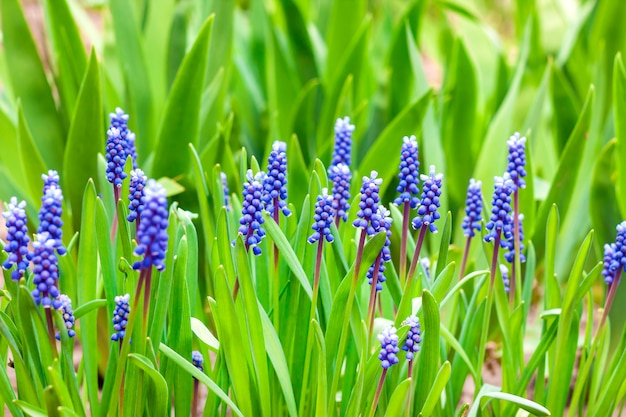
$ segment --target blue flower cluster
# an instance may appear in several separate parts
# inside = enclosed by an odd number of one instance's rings
[[[605,244],[604,246],[603,269],[602,274],[604,277],[605,283],[610,285],[614,281],[615,275],[615,270],[612,268],[620,263],[614,263],[614,261],[616,250],[616,246],[614,242],[610,244]]]
[[[523,178],[527,175],[525,170],[526,158],[526,152],[525,147],[526,137],[520,137],[519,132],[515,132],[507,142],[508,148],[508,160],[507,171],[513,183],[513,192],[520,188],[525,188],[525,181]]]
[[[388,326],[377,336],[381,344],[381,348],[378,357],[381,362],[382,368],[387,369],[393,365],[397,364],[399,361],[397,355],[399,353],[398,342],[398,337],[396,333],[396,328],[392,326]]]
[[[511,195],[514,185],[508,174],[506,172],[503,177],[495,177],[494,193],[492,199],[492,214],[489,221],[486,225],[487,230],[491,231],[484,238],[485,242],[489,242],[499,237],[503,237],[500,247],[507,248],[508,244],[504,241],[512,238],[513,227],[511,215]]]
[[[519,245],[520,257],[520,262],[525,262],[526,260],[524,253],[523,255],[524,246],[523,242],[524,238],[524,234],[523,223],[524,215],[520,214],[518,218],[519,239],[520,239]],[[514,238],[512,235],[511,239],[507,240],[504,242],[507,248],[507,252],[505,252],[504,256],[507,262],[512,263],[514,262],[515,258]],[[513,221],[511,217],[511,222]]]
[[[229,192],[227,177],[225,173],[224,172],[220,172],[221,185],[222,185],[223,192],[224,198],[224,202],[226,209],[226,211],[231,211],[230,199]]]
[[[48,233],[47,239],[52,239],[54,242],[54,247],[57,251],[59,255],[63,255],[67,252],[62,241],[62,229],[63,223],[61,219],[62,213],[62,205],[63,197],[61,189],[51,183],[45,191],[42,200],[42,205],[38,214],[39,222],[38,233]]]
[[[399,183],[396,191],[402,193],[394,200],[394,204],[399,206],[405,203],[409,203],[412,210],[418,207],[419,201],[417,196],[419,192],[419,172],[418,145],[415,136],[404,136],[401,151],[399,170]]]
[[[325,238],[327,242],[332,243],[334,238],[331,232],[331,226],[334,220],[333,197],[328,195],[328,190],[324,188],[321,195],[317,196],[317,201],[315,205],[314,218],[314,222],[312,226],[314,233],[307,239],[310,244],[317,242],[321,238]]]
[[[41,178],[43,179],[44,183],[43,192],[41,193],[45,194],[49,188],[53,186],[57,188],[60,188],[59,181],[60,183],[60,178],[58,172],[55,170],[50,170],[49,169],[48,174],[42,174]]]
[[[275,206],[282,211],[285,216],[290,216],[291,212],[288,208],[286,203],[287,193],[287,180],[286,175],[287,171],[286,142],[275,141],[272,146],[272,150],[268,158],[268,162],[267,173],[263,180],[263,188],[264,190],[262,198],[265,210],[270,214],[274,214]]]
[[[463,220],[462,227],[464,231],[464,235],[467,237],[474,237],[476,231],[481,231],[482,211],[482,194],[481,189],[482,183],[472,178],[468,187],[466,199],[465,213],[466,214]]]
[[[379,208],[379,218],[381,219],[377,233],[384,232],[386,235],[386,239],[383,247],[381,250],[381,260],[379,264],[377,281],[376,286],[376,291],[382,291],[382,285],[386,280],[384,273],[386,269],[385,263],[391,262],[390,244],[392,218],[390,217],[390,213],[384,206],[380,205]],[[374,263],[369,268],[366,274],[369,285],[373,285],[373,280],[376,264]]]
[[[243,189],[242,214],[239,222],[240,226],[238,232],[244,236],[244,242],[247,249],[252,249],[254,254],[258,256],[262,253],[258,246],[265,235],[265,231],[261,225],[265,222],[262,216],[263,204],[262,198],[263,194],[263,185],[264,173],[260,172],[253,176],[252,170],[247,170],[247,180],[244,184]]]
[[[335,141],[331,165],[335,166],[341,163],[350,166],[351,162],[352,136],[355,126],[350,123],[350,118],[346,116],[342,119],[338,118],[334,127],[335,133]]]
[[[122,168],[124,167],[127,157],[131,156],[133,169],[137,169],[137,155],[135,141],[136,139],[135,134],[128,129],[128,122],[129,116],[121,108],[117,107],[114,113],[109,113],[110,123],[110,128],[117,128],[123,141],[124,151],[124,160],[122,163]]]
[[[7,207],[7,211],[3,212],[3,216],[6,220],[7,235],[6,236],[7,243],[4,248],[5,251],[8,255],[8,259],[3,263],[3,268],[8,270],[16,264],[16,268],[11,274],[12,279],[18,281],[23,277],[29,265],[31,257],[28,247],[29,242],[26,213],[24,209],[26,205],[25,201],[18,202],[16,197],[12,197]]]
[[[378,208],[380,200],[379,194],[380,190],[380,185],[383,179],[377,178],[378,174],[376,171],[371,171],[370,177],[363,177],[359,207],[359,211],[357,213],[357,219],[353,222],[354,227],[365,229],[368,235],[375,235],[380,225],[381,218],[378,213]]]
[[[203,356],[200,351],[195,350],[193,351],[192,352],[192,363],[196,368],[202,372],[204,372],[204,360]]]
[[[144,188],[146,184],[147,177],[141,169],[135,169],[130,172],[129,199],[129,214],[127,218],[128,222],[133,222],[138,219],[144,207]]]
[[[36,235],[33,244],[34,251],[32,255],[33,269],[33,281],[35,288],[32,292],[33,299],[37,305],[42,305],[47,308],[51,307],[57,309],[61,307],[61,303],[58,299],[59,295],[58,284],[59,273],[58,266],[58,260],[55,254],[55,249],[56,241],[50,237],[49,233],[43,232]]]
[[[420,205],[418,209],[418,216],[412,220],[412,225],[415,230],[420,229],[423,225],[428,226],[431,233],[436,233],[438,229],[433,223],[441,217],[437,210],[440,206],[440,198],[442,190],[442,174],[436,174],[435,165],[430,165],[429,175],[420,175],[423,182],[422,187],[422,191]]]
[[[333,182],[332,192],[333,198],[333,208],[335,212],[335,217],[341,219],[345,222],[348,218],[348,211],[350,207],[349,201],[350,199],[350,183],[352,175],[348,166],[340,162],[338,165],[332,165],[329,169],[329,177]]]
[[[144,257],[142,261],[138,261],[133,264],[133,268],[137,270],[154,266],[161,272],[165,267],[164,261],[168,243],[168,204],[165,189],[154,180],[149,179],[144,189],[144,207],[139,217],[140,223],[137,231],[136,238],[138,244],[135,250],[135,255]]]
[[[419,346],[421,342],[421,329],[419,320],[417,316],[413,315],[408,317],[404,320],[403,325],[407,325],[410,326],[409,330],[407,334],[405,342],[402,348],[402,350],[406,351],[406,359],[410,361],[414,359],[415,354],[420,350]]]
[[[505,291],[508,294],[510,290],[510,285],[509,274],[507,266],[504,264],[500,264],[499,267],[500,267],[500,271],[502,275],[503,283]]]
[[[75,337],[76,333],[74,329],[75,321],[74,314],[72,308],[71,300],[66,294],[61,294],[59,297],[60,306],[59,309],[61,312],[69,337]],[[56,335],[57,340],[60,340],[60,334]]]
[[[130,297],[129,293],[124,295],[115,297],[115,304],[113,322],[113,327],[115,331],[112,335],[111,338],[112,341],[121,341],[125,336],[126,329],[130,313],[130,303],[129,305]]]
[[[619,270],[626,272],[626,220],[617,225],[617,234],[615,243],[609,245],[605,245],[604,249],[604,269],[602,273],[607,284],[611,284],[614,280]]]
[[[106,172],[107,180],[116,187],[121,188],[123,180],[128,176],[124,171],[125,162],[127,155],[127,146],[125,138],[122,137],[120,129],[112,127],[107,132],[106,155],[107,165]]]

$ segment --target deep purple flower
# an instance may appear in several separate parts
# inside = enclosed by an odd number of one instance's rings
[[[415,230],[420,229],[424,225],[428,226],[431,233],[436,233],[438,229],[433,223],[441,217],[437,210],[440,206],[440,201],[443,174],[436,174],[435,165],[430,165],[429,175],[420,175],[423,182],[422,187],[422,191],[420,205],[418,209],[418,216],[412,220],[412,225]]]
[[[615,243],[610,244],[605,244],[604,248],[603,275],[607,284],[612,284],[619,270],[626,272],[626,220],[617,225],[617,234]]]
[[[382,291],[382,285],[386,280],[384,273],[386,269],[385,263],[391,262],[390,242],[391,233],[392,218],[390,217],[390,213],[384,206],[380,205],[379,208],[379,218],[381,219],[377,233],[385,232],[386,238],[384,245],[381,250],[381,260],[379,264],[377,282],[376,287],[376,291]],[[369,268],[366,274],[369,284],[372,286],[375,269],[375,262]]]
[[[2,214],[6,221],[7,234],[6,237],[7,243],[4,249],[8,255],[8,259],[3,263],[3,268],[7,270],[11,269],[16,264],[16,268],[11,274],[12,279],[18,281],[23,277],[28,267],[31,256],[28,247],[30,240],[28,236],[27,219],[26,214],[24,209],[26,205],[25,201],[18,202],[17,197],[12,197],[7,207],[7,211]]]
[[[43,173],[41,177],[44,181],[44,185],[42,193],[45,194],[48,189],[52,186],[55,186],[56,188],[60,188],[60,187],[59,183],[60,179],[58,172],[55,170],[49,170],[47,175]]]
[[[402,325],[409,325],[410,327],[406,337],[406,340],[402,348],[402,350],[406,351],[406,359],[410,361],[414,359],[415,354],[421,350],[419,346],[421,342],[421,329],[419,320],[417,316],[413,315],[406,318]]]
[[[350,183],[352,176],[349,167],[342,163],[336,165],[332,165],[329,169],[329,177],[333,182],[332,192],[333,198],[333,207],[335,212],[335,216],[347,222],[348,216],[348,211],[350,207],[349,201],[350,199]]]
[[[75,319],[74,314],[72,308],[71,300],[66,294],[61,294],[58,300],[61,304],[58,309],[62,311],[61,312],[67,331],[69,337],[75,337],[76,333],[74,329],[75,323]],[[60,340],[60,335],[61,334],[57,333],[56,338],[58,340]]]
[[[51,183],[42,197],[42,204],[38,214],[39,221],[38,234],[47,233],[47,239],[54,240],[54,247],[59,255],[63,255],[67,252],[62,241],[62,231],[63,221],[61,220],[62,212],[62,205],[63,197],[61,189]]]
[[[399,170],[399,183],[396,190],[402,194],[394,200],[394,204],[399,206],[407,202],[410,204],[411,209],[415,209],[419,205],[419,200],[417,196],[419,193],[419,181],[420,177],[419,172],[418,145],[415,136],[403,137],[403,144],[401,150]]]
[[[55,240],[50,237],[49,233],[45,232],[36,234],[33,244],[34,251],[32,255],[33,269],[33,284],[36,286],[32,293],[34,300],[37,305],[42,305],[47,308],[51,307],[57,309],[61,307],[61,303],[58,299],[59,295],[58,284],[59,273],[58,266],[58,260],[55,254]]]
[[[122,164],[122,168],[125,164],[126,160],[130,155],[132,161],[133,169],[137,169],[137,154],[135,142],[135,135],[128,127],[128,122],[129,116],[121,108],[117,107],[114,113],[109,113],[110,123],[110,128],[117,128],[123,141],[122,141],[124,148],[124,160]]]
[[[520,242],[519,240],[520,262],[524,263],[526,260],[524,253],[523,255],[524,246],[523,242],[524,238],[524,231],[522,222],[524,218],[524,214],[519,214],[518,220],[519,236]],[[515,258],[514,237],[504,242],[506,243],[508,251],[503,254],[507,262],[512,263],[514,262]]]
[[[378,174],[376,171],[371,171],[370,177],[364,176],[361,189],[361,195],[357,217],[353,223],[354,227],[366,229],[368,235],[374,235],[380,226],[380,221],[381,221],[378,210],[380,199],[379,195],[382,179],[377,178]]]
[[[287,171],[286,142],[275,141],[272,146],[272,150],[268,158],[268,164],[267,173],[264,178],[263,183],[263,198],[265,210],[270,214],[274,214],[275,204],[282,211],[285,216],[290,216],[291,212],[288,208],[286,203],[287,193],[287,177],[286,179]]]
[[[327,242],[332,243],[334,238],[331,232],[331,226],[334,220],[333,197],[328,195],[328,190],[324,188],[321,195],[317,196],[317,201],[315,205],[314,218],[314,222],[312,226],[314,232],[308,239],[308,243],[315,243],[321,238],[325,238]]]
[[[350,166],[351,162],[352,136],[355,126],[350,123],[350,118],[347,116],[342,119],[338,118],[334,127],[335,133],[335,141],[331,165],[335,166],[341,163]]]
[[[616,246],[615,242],[610,244],[605,244],[604,248],[603,269],[602,274],[604,277],[605,283],[610,285],[614,281],[616,268],[615,270],[613,265],[619,265],[619,262],[614,264],[614,260],[616,251]]]
[[[130,172],[129,199],[129,214],[127,218],[128,222],[134,222],[140,215],[144,207],[144,188],[146,184],[147,177],[141,169],[135,169]]]
[[[399,361],[397,355],[399,353],[398,342],[398,337],[396,333],[396,328],[392,326],[388,326],[377,336],[381,344],[381,349],[378,357],[381,362],[382,368],[387,369],[393,365],[397,364]]]
[[[526,162],[526,154],[525,147],[526,137],[520,137],[520,133],[516,132],[510,138],[507,142],[508,148],[508,161],[507,170],[513,183],[513,192],[519,188],[525,188],[525,180],[522,178],[526,176],[525,166]]]
[[[203,356],[200,351],[195,350],[193,351],[192,352],[192,363],[196,368],[202,372],[204,372],[204,360]]]
[[[499,267],[500,267],[500,271],[502,275],[503,283],[505,292],[508,294],[510,290],[510,285],[509,274],[507,266],[504,264],[500,264]]]
[[[222,187],[224,198],[224,202],[226,210],[227,211],[231,211],[229,192],[227,177],[225,173],[220,171],[220,175]]]
[[[168,205],[165,189],[153,179],[149,179],[144,189],[144,207],[139,216],[139,226],[136,237],[137,241],[137,246],[134,253],[138,256],[143,256],[143,260],[134,263],[133,268],[137,270],[154,266],[161,272],[165,267],[164,261],[167,249],[168,241]]]
[[[263,205],[262,197],[263,193],[263,180],[265,175],[262,171],[253,176],[252,170],[247,170],[247,180],[243,185],[242,215],[239,222],[240,226],[238,232],[244,236],[244,241],[247,249],[252,249],[254,254],[258,256],[261,254],[261,249],[256,245],[260,244],[265,234],[265,230],[260,226],[264,223],[264,219],[262,215]]]
[[[126,294],[122,296],[116,296],[115,301],[116,305],[114,309],[113,326],[114,330],[115,330],[111,337],[111,341],[121,341],[125,336],[126,329],[130,313],[130,303],[129,305],[130,298],[130,294]]]
[[[490,231],[484,238],[485,242],[489,242],[499,237],[503,237],[501,244],[501,248],[507,248],[507,244],[505,241],[512,238],[513,227],[511,213],[511,195],[514,185],[507,172],[503,177],[495,177],[494,193],[492,199],[492,214],[489,221],[486,225],[486,229]]]
[[[127,156],[127,148],[126,139],[120,134],[120,129],[112,127],[107,132],[106,155],[107,165],[106,172],[107,180],[116,187],[120,188],[124,179],[128,176],[124,171],[124,167]]]
[[[472,178],[468,187],[466,199],[465,213],[466,214],[463,220],[462,227],[464,231],[464,235],[467,237],[474,237],[476,231],[481,231],[482,211],[482,194],[481,189],[482,183]]]

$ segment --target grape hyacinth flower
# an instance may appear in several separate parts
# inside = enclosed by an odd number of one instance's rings
[[[12,197],[7,207],[7,211],[1,213],[6,220],[7,235],[6,236],[7,243],[3,250],[8,254],[8,258],[3,265],[3,269],[10,270],[15,264],[16,268],[10,275],[13,280],[18,281],[23,277],[29,265],[31,257],[28,247],[30,240],[28,236],[27,219],[26,214],[24,209],[26,205],[25,201],[18,202],[17,197]]]
[[[47,232],[35,234],[35,238],[33,245],[34,250],[32,255],[33,269],[33,283],[35,288],[32,292],[33,299],[37,305],[42,305],[46,308],[52,308],[57,309],[61,307],[61,302],[57,299],[60,294],[57,286],[59,277],[58,260],[55,254],[55,247],[56,243]]]
[[[502,275],[503,283],[505,292],[508,294],[510,290],[510,283],[508,269],[506,265],[504,264],[500,264],[499,267],[500,267],[500,271]]]
[[[144,207],[139,216],[140,223],[136,238],[138,244],[134,253],[138,256],[143,256],[143,260],[135,262],[132,267],[136,270],[149,269],[154,265],[159,272],[165,269],[164,261],[168,243],[168,204],[165,189],[153,179],[149,179],[144,189]]]
[[[240,223],[239,234],[244,235],[244,242],[247,250],[252,249],[253,253],[258,256],[262,253],[258,246],[265,235],[265,231],[261,225],[265,222],[262,216],[263,204],[262,198],[264,173],[260,172],[253,176],[252,170],[248,170],[246,176],[247,180],[244,184],[243,188],[242,211],[242,216],[239,222]]]
[[[378,402],[382,389],[387,372],[390,367],[398,363],[398,359],[397,355],[400,349],[398,347],[398,337],[396,333],[396,328],[392,326],[387,326],[378,336],[381,346],[381,347],[378,357],[381,362],[381,366],[383,369],[376,391],[370,414],[371,417],[375,414]]]
[[[357,217],[353,223],[353,227],[362,228],[369,235],[374,235],[377,231],[380,225],[381,220],[378,213],[378,205],[380,201],[379,193],[382,180],[383,179],[377,178],[378,174],[376,171],[371,171],[370,177],[364,176],[361,189],[361,195]]]
[[[119,189],[121,188],[123,180],[128,176],[124,171],[124,167],[127,156],[127,146],[125,137],[122,137],[120,129],[112,127],[107,131],[106,154],[107,165],[106,172],[107,179],[114,187],[114,191],[116,195],[116,200],[119,200]]]
[[[75,337],[76,333],[74,329],[75,321],[74,314],[72,308],[71,300],[66,294],[62,294],[58,297],[61,304],[59,308],[61,312],[65,326],[67,330],[68,336],[71,338]],[[58,340],[60,340],[60,333],[57,333],[56,338]]]
[[[333,206],[336,226],[338,227],[341,218],[344,222],[348,220],[348,211],[350,207],[349,201],[350,199],[350,183],[352,175],[348,166],[342,163],[336,165],[332,165],[329,169],[329,177],[333,182],[332,192],[333,198]]]
[[[525,170],[526,158],[526,152],[525,147],[526,137],[520,137],[519,132],[515,132],[507,142],[508,148],[508,160],[507,171],[513,183],[513,191],[516,191],[520,188],[525,188],[525,182],[524,178],[527,174]]]
[[[220,172],[220,176],[221,182],[224,198],[224,203],[226,210],[227,211],[231,211],[231,209],[228,184],[226,175],[224,172]]]
[[[621,278],[621,274],[626,271],[626,220],[617,225],[617,234],[615,242],[611,244],[605,244],[604,249],[603,269],[602,273],[605,278],[605,282],[609,285],[609,288],[602,317],[597,332],[599,333],[607,317],[613,302]]]
[[[386,239],[379,255],[380,257],[380,262],[376,262],[369,267],[366,276],[367,276],[369,285],[372,285],[375,274],[376,263],[378,263],[378,273],[375,287],[376,291],[382,291],[382,285],[386,280],[384,273],[386,269],[384,264],[391,261],[391,257],[390,246],[391,242],[390,237],[392,233],[391,230],[392,219],[390,216],[390,212],[383,206],[379,206],[379,214],[381,221],[377,233],[384,232],[386,235]]]
[[[204,372],[204,360],[203,356],[200,351],[195,350],[193,351],[192,352],[192,363],[196,368],[202,372]]]
[[[144,188],[146,184],[147,177],[141,169],[135,169],[130,172],[129,199],[129,214],[127,218],[128,222],[133,222],[137,219],[137,226],[140,222],[139,218],[144,206]]]
[[[440,218],[438,211],[440,204],[440,198],[442,191],[442,183],[443,175],[440,173],[436,175],[435,166],[431,164],[428,175],[422,174],[420,177],[422,181],[422,191],[420,204],[417,213],[418,214],[412,221],[412,227],[416,230],[420,230],[414,253],[407,278],[407,284],[412,280],[415,274],[418,260],[424,240],[427,229],[432,233],[436,233],[438,230],[434,222]]]
[[[420,348],[419,346],[421,342],[421,328],[419,320],[417,316],[413,315],[408,317],[404,320],[403,325],[407,325],[410,327],[404,344],[402,350],[406,351],[406,359],[411,362],[414,358],[416,353],[419,352]]]
[[[121,341],[125,337],[126,329],[128,322],[130,314],[130,303],[129,305],[130,298],[130,294],[126,294],[122,296],[116,296],[115,301],[116,305],[114,309],[113,326],[115,331],[111,337],[111,341]]]
[[[38,214],[39,222],[38,233],[48,233],[48,239],[54,240],[54,247],[59,255],[63,255],[67,252],[62,241],[62,231],[63,221],[61,220],[62,212],[62,203],[63,197],[61,189],[52,184],[50,184],[42,198],[42,205]]]
[[[52,186],[55,186],[56,188],[60,188],[59,184],[60,178],[58,172],[55,170],[49,170],[47,175],[43,173],[41,177],[44,181],[44,185],[42,193],[45,194],[48,189]]]
[[[335,139],[334,150],[333,150],[331,166],[335,166],[341,163],[349,167],[351,164],[352,136],[355,126],[350,123],[350,118],[347,116],[342,119],[338,118],[335,124],[334,130],[335,132]]]
[[[409,204],[411,209],[417,208],[419,201],[417,196],[419,193],[419,171],[418,148],[416,138],[413,134],[412,136],[403,138],[403,144],[401,150],[399,170],[399,183],[396,191],[402,193],[394,201],[395,205],[399,206],[403,204]]]
[[[490,242],[494,239],[500,247],[507,248],[502,239],[507,240],[512,238],[512,227],[513,229],[511,214],[511,195],[514,185],[508,173],[505,173],[503,177],[495,177],[495,183],[494,192],[492,200],[492,214],[489,222],[485,225],[489,233],[484,237],[485,242]]]
[[[123,144],[124,144],[125,156],[124,161],[122,165],[125,165],[126,159],[130,155],[132,161],[133,169],[137,169],[137,155],[135,141],[136,139],[135,134],[128,129],[128,122],[129,116],[119,107],[117,107],[114,113],[109,113],[110,123],[110,128],[117,128],[120,132],[120,136],[124,139]]]
[[[466,214],[463,220],[462,228],[466,237],[470,238],[475,236],[475,232],[481,230],[482,212],[482,193],[481,189],[482,183],[472,178],[470,181],[467,192],[465,211]]]
[[[524,231],[522,222],[524,218],[524,214],[519,214],[518,219],[518,224],[520,243],[519,241],[520,261],[523,264],[526,260],[525,255],[522,253],[524,249],[523,241],[524,237]],[[504,257],[508,263],[513,263],[515,259],[515,252],[514,241],[511,239],[505,242],[507,246],[507,252],[505,252]]]
[[[335,240],[330,229],[334,218],[333,201],[332,196],[329,196],[327,188],[322,188],[322,195],[317,196],[317,201],[315,205],[314,216],[314,222],[312,226],[314,233],[308,238],[308,242],[312,244],[318,241],[325,238],[327,242],[331,243]]]
[[[602,274],[604,278],[605,283],[609,285],[613,283],[615,276],[616,268],[619,264],[619,262],[614,262],[616,255],[616,246],[615,242],[610,244],[605,244],[604,248],[603,269]]]
[[[262,199],[263,199],[265,210],[274,217],[274,219],[278,224],[278,211],[280,210],[287,217],[291,215],[291,211],[288,209],[286,201],[287,195],[287,180],[286,175],[287,171],[286,142],[275,141],[272,146],[272,150],[268,158],[268,163],[267,172],[263,180],[263,186],[264,190]]]

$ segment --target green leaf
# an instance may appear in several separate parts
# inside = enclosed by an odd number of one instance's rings
[[[18,103],[18,129],[17,142],[19,157],[22,164],[22,172],[30,191],[31,201],[39,202],[43,186],[41,175],[47,172],[45,163],[34,141],[28,126],[20,103]]]
[[[420,383],[415,385],[414,392],[414,410],[421,410],[426,404],[429,395],[423,387],[433,387],[437,376],[437,371],[439,367],[440,337],[440,322],[439,307],[433,296],[430,292],[425,290],[422,295],[422,308],[424,313],[423,324],[423,345],[420,355],[420,364],[416,379]]]
[[[97,300],[92,300],[82,305],[74,310],[74,315],[75,319],[77,319],[92,311],[103,307],[107,305],[108,301],[105,299],[95,299]]]
[[[218,354],[220,344],[219,342],[206,326],[199,320],[194,317],[191,317],[191,328],[194,334],[214,352]]]
[[[84,186],[89,179],[97,177],[97,156],[104,148],[104,143],[102,129],[103,123],[103,113],[101,92],[100,71],[95,51],[92,50],[88,67],[82,82],[71,121],[64,157],[63,172],[63,177],[67,179],[64,183],[63,191],[69,200],[73,213],[78,213],[81,204]],[[74,214],[73,218],[75,231],[80,227],[80,216]]]
[[[27,415],[33,417],[47,417],[48,413],[44,410],[38,407],[32,405],[24,401],[15,399],[17,400],[13,400],[13,403],[19,407]]]
[[[151,174],[156,177],[166,176],[172,178],[182,174],[186,174],[190,166],[190,158],[186,152],[174,152],[182,144],[190,143],[197,146],[199,129],[199,117],[201,106],[202,89],[206,70],[208,49],[213,21],[212,15],[204,23],[190,51],[185,56],[169,94],[159,130]]]
[[[399,383],[393,392],[387,406],[385,417],[395,417],[403,415],[406,409],[406,405],[409,391],[411,387],[412,382],[412,378],[408,378],[403,381]]]
[[[516,404],[519,408],[523,409],[536,416],[550,416],[551,414],[549,410],[543,406],[537,403],[522,397],[502,392],[493,392],[489,393],[482,394],[482,398],[490,398],[497,399],[510,402]]]
[[[130,362],[133,363],[145,372],[149,376],[153,383],[154,387],[154,396],[151,395],[150,401],[152,412],[156,415],[165,415],[169,414],[167,411],[168,389],[166,382],[162,375],[154,368],[154,366],[147,357],[137,353],[131,353],[129,356]]]
[[[626,73],[623,63],[621,54],[616,54],[613,72],[613,111],[615,126],[615,133],[617,140],[615,158],[618,173],[616,193],[622,216],[622,218],[626,218],[626,125]]]
[[[440,398],[443,391],[450,377],[451,371],[451,367],[450,362],[446,361],[439,370],[435,379],[426,398],[425,402],[420,414],[424,416],[432,415],[434,409],[436,405],[440,402]]]

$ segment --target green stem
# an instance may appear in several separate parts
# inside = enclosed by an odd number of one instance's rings
[[[368,310],[368,321],[369,325],[368,342],[368,346],[371,339],[373,329],[375,313],[376,302],[377,292],[376,287],[378,282],[379,272],[380,265],[382,257],[382,250],[377,257],[374,266],[371,288]],[[368,347],[368,353],[370,350]]]
[[[471,243],[471,236],[467,236],[464,252],[460,271],[459,280],[460,280],[464,277],[467,265],[469,254]]]

